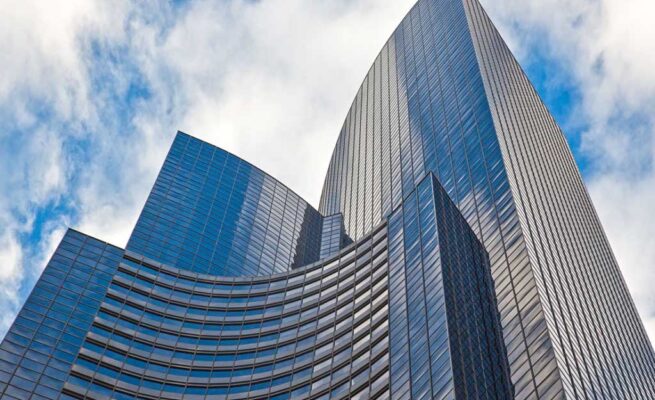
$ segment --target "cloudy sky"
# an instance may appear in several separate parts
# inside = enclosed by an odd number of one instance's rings
[[[236,153],[274,175],[315,205],[336,137],[357,88],[380,48],[415,0],[289,0],[189,2],[136,2],[79,0],[62,2],[0,0],[0,267],[0,339],[4,335],[68,225],[123,247],[177,129],[182,130]],[[483,3],[565,131],[651,338],[655,339],[655,246],[655,172],[653,162],[655,151],[655,9],[653,0],[482,0]]]

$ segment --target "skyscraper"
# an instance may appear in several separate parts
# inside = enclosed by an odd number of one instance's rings
[[[361,85],[340,133],[325,181],[319,211],[325,214],[342,212],[346,231],[355,241],[398,205],[428,171],[435,174],[489,253],[499,309],[517,398],[655,398],[655,358],[649,341],[565,139],[560,130],[477,0],[421,0],[415,5],[385,45]]]
[[[125,250],[69,229],[0,347],[0,394],[5,398],[170,398],[336,398],[579,399],[655,398],[655,356],[563,135],[485,13],[476,0],[419,0],[383,47],[359,89],[339,135],[327,174],[318,211],[271,176],[237,157],[183,133],[177,135]]]

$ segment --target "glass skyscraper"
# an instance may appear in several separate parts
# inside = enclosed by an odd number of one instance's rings
[[[271,398],[278,399],[443,399],[655,399],[655,355],[563,135],[477,0],[419,0],[383,47],[358,90],[338,138],[327,173],[318,210],[271,176],[232,154],[183,133],[177,135],[125,249],[121,249],[71,229],[65,235],[0,347],[0,396],[10,399],[157,399]]]

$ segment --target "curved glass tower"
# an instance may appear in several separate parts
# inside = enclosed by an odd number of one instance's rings
[[[356,241],[401,203],[426,173],[434,173],[488,251],[517,398],[655,398],[655,356],[564,136],[477,0],[421,0],[415,5],[384,46],[361,85],[339,135],[325,181],[319,210],[323,213],[343,212],[346,233]]]
[[[176,137],[125,250],[72,230],[68,230],[0,347],[0,395],[4,399],[244,399],[248,398],[299,399],[655,399],[655,356],[564,137],[477,0],[419,0],[383,47],[358,91],[336,142],[318,211],[284,185],[244,160],[181,132]]]

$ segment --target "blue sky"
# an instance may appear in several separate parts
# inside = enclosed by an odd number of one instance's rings
[[[356,89],[385,40],[411,6],[414,0],[365,0],[321,2],[297,0],[190,2],[145,2],[73,0],[57,5],[35,1],[0,2],[0,66],[0,190],[0,337],[2,337],[68,225],[120,246],[124,245],[176,131],[182,130],[236,153],[279,178],[316,206],[335,139]],[[649,285],[655,280],[655,221],[651,208],[655,201],[655,44],[654,7],[648,0],[543,0],[539,2],[486,0],[482,2],[567,135],[590,192],[651,338],[655,337],[655,296]]]

